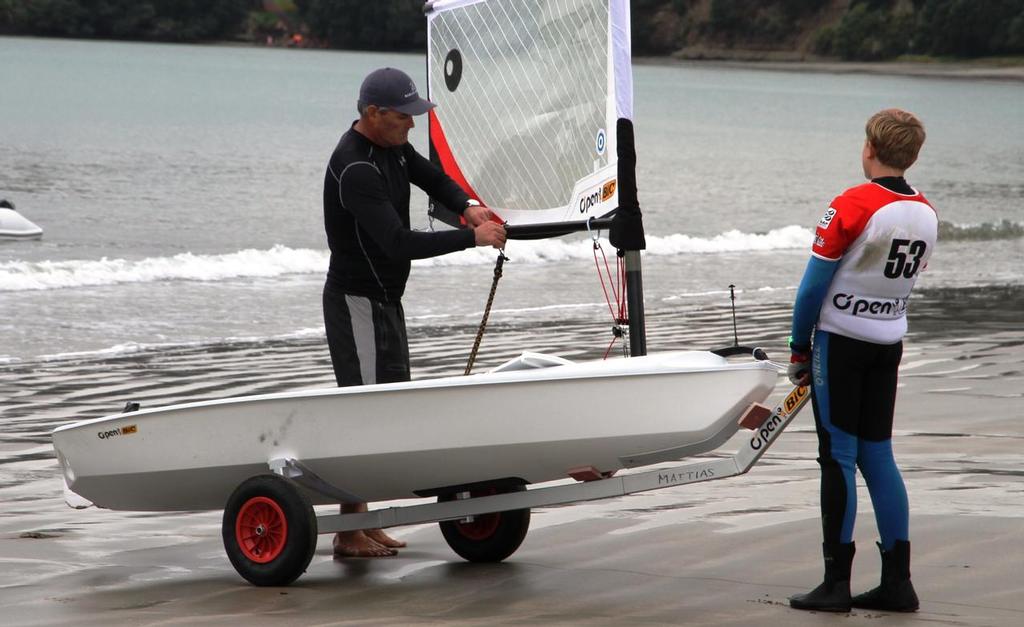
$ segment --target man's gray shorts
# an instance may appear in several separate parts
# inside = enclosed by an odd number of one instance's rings
[[[404,315],[401,303],[387,303],[364,297],[350,295],[325,287],[323,294],[323,307],[326,333],[333,367],[338,385],[345,386],[405,381],[410,380],[410,362]]]

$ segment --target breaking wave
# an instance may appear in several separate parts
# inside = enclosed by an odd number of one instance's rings
[[[168,257],[156,257],[137,260],[113,259],[27,262],[15,261],[0,263],[0,291],[39,290],[178,280],[211,281],[248,277],[274,277],[286,274],[325,272],[330,254],[324,250],[294,249],[278,245],[268,250],[248,249],[226,254],[204,255],[184,253]]]
[[[297,249],[277,245],[267,250],[248,249],[224,254],[201,255],[189,253],[135,260],[115,259],[51,261],[12,261],[0,263],[0,291],[42,290],[181,280],[194,281],[217,281],[240,278],[275,277],[292,274],[325,274],[329,261],[329,252],[325,250]],[[679,234],[665,236],[647,235],[647,254],[658,256],[782,250],[809,248],[813,235],[810,230],[799,226],[788,226],[763,233],[745,233],[735,229],[712,237],[697,237]],[[592,259],[593,251],[588,238],[510,241],[505,252],[518,263],[547,263]],[[415,266],[468,266],[493,264],[496,252],[489,248],[474,248],[439,257],[414,261]],[[601,239],[607,255],[614,251],[606,239]]]
[[[1012,239],[1024,237],[1024,224],[1014,222],[1005,219],[999,222],[975,224],[957,224],[940,220],[938,233],[940,241],[982,241]]]
[[[646,255],[662,256],[782,250],[787,249],[810,249],[814,233],[809,229],[794,225],[771,230],[766,233],[749,233],[733,230],[711,237],[698,237],[681,234],[675,234],[666,236],[646,235]],[[593,253],[589,238],[511,241],[504,252],[518,263],[543,263],[592,259]],[[493,264],[495,257],[494,250],[487,248],[475,248],[448,255],[414,262],[414,265],[437,266],[447,266]],[[607,233],[602,231],[601,243],[608,255],[613,254],[613,249],[606,239]]]

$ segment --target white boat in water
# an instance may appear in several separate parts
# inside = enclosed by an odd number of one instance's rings
[[[778,370],[763,362],[732,363],[710,352],[672,352],[649,356],[578,364],[550,356],[527,354],[489,373],[410,382],[272,394],[150,408],[67,425],[54,430],[53,441],[69,489],[101,507],[122,510],[195,510],[223,508],[233,490],[247,478],[268,472],[271,460],[296,459],[336,488],[363,502],[453,494],[470,485],[532,484],[570,477],[576,469],[593,469],[604,475],[632,467],[681,458],[715,449],[735,433],[739,416],[751,403],[764,401],[775,385]],[[315,494],[314,504],[333,501]]]
[[[0,206],[0,239],[38,239],[42,237],[43,229],[26,218],[19,213],[13,208]]]

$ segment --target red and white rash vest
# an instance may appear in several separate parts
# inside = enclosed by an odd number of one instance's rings
[[[840,261],[821,309],[817,325],[819,329],[874,343],[891,344],[900,341],[907,329],[906,312],[908,299],[919,274],[925,267],[936,245],[938,221],[935,211],[921,193],[903,194],[892,191],[876,183],[867,183],[849,189],[835,199],[818,224],[812,252],[817,257],[831,261]]]

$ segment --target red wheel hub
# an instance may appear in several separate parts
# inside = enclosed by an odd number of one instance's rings
[[[501,513],[490,513],[488,514],[477,515],[469,522],[458,522],[456,525],[460,534],[468,539],[477,541],[485,540],[493,535],[499,527],[501,519]],[[471,492],[471,497],[476,497],[493,495],[499,493],[497,489],[493,488],[484,488],[486,489],[475,490]]]
[[[258,496],[250,499],[243,504],[236,518],[235,535],[238,545],[245,557],[254,562],[263,564],[273,561],[285,548],[287,541],[287,521],[283,511],[276,501],[266,497]]]
[[[475,516],[471,522],[458,522],[457,527],[461,535],[472,540],[485,540],[493,535],[499,527],[501,516],[500,512]]]

